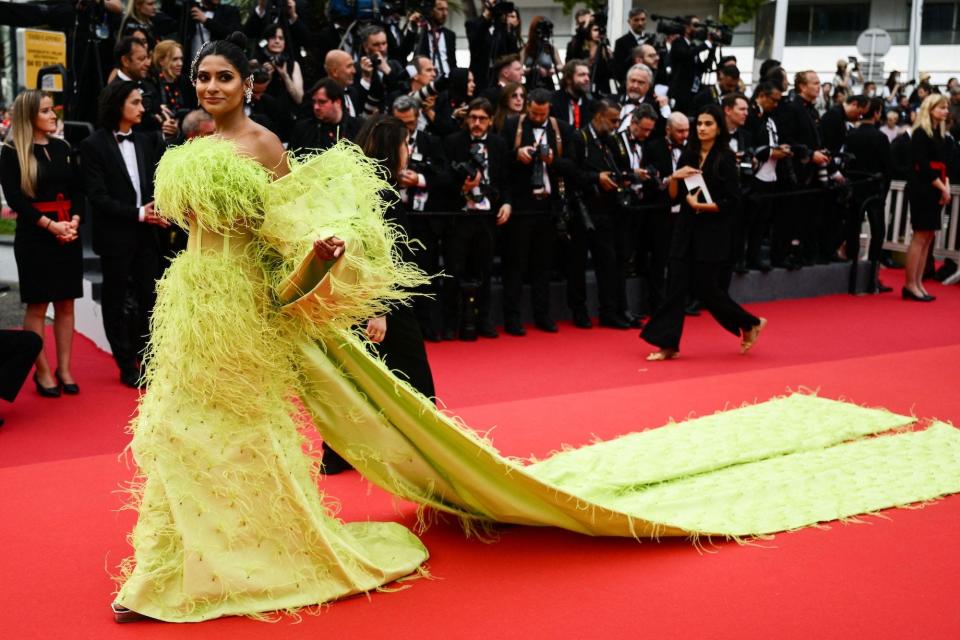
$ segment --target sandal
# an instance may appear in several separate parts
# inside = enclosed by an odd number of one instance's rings
[[[767,324],[767,320],[764,318],[759,318],[759,323],[747,331],[742,332],[742,335],[740,347],[740,354],[745,355],[754,345],[758,339],[761,332]]]
[[[646,358],[647,361],[662,361],[675,359],[679,357],[679,351],[672,349],[663,349],[650,353]]]

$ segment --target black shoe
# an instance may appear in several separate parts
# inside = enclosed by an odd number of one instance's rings
[[[131,388],[137,389],[141,389],[145,387],[141,370],[134,368],[127,368],[122,370],[121,369],[120,378],[121,383]]]
[[[903,301],[904,300],[922,302],[933,302],[936,298],[931,295],[921,295],[919,296],[911,291],[905,287],[903,287],[901,293]]]
[[[588,313],[585,310],[573,311],[573,324],[577,327],[583,329],[591,329],[593,325]]]
[[[504,331],[511,336],[521,337],[526,335],[526,331],[520,322],[516,321],[505,322]]]
[[[457,339],[457,333],[456,329],[448,328],[444,330],[442,337],[444,341],[452,341]]]
[[[612,315],[610,316],[600,316],[599,321],[599,325],[602,327],[612,328],[620,330],[630,329],[630,323],[624,318],[617,315]]]
[[[434,343],[438,342],[442,339],[440,335],[437,331],[431,328],[422,328],[421,331],[423,337],[425,341]]]
[[[59,383],[63,393],[70,395],[77,395],[80,391],[79,386],[75,383],[71,383],[69,384],[64,382],[60,374],[58,368],[55,372],[55,376]]]
[[[876,285],[876,293],[889,293],[893,291],[893,288],[888,286],[884,285],[881,281],[877,280]]]
[[[739,261],[735,264],[733,269],[735,273],[740,274],[745,274],[749,272],[749,270],[745,262]]]
[[[623,314],[626,320],[631,328],[642,328],[644,323],[642,317],[635,315],[631,312],[627,312]]]
[[[62,395],[59,386],[51,387],[43,387],[39,381],[38,374],[34,373],[33,379],[38,393],[41,397],[50,398],[58,398]]]
[[[685,308],[685,315],[695,317],[700,316],[700,306],[699,302],[693,302]]]
[[[493,325],[488,323],[478,325],[477,330],[477,334],[482,337],[490,339],[495,339],[499,337],[499,333]]]
[[[551,333],[558,333],[558,327],[556,323],[551,319],[547,318],[543,318],[535,320],[535,324],[536,328],[544,332]]]
[[[347,471],[353,470],[355,468],[334,450],[324,445],[321,461],[321,470],[324,475],[335,475]]]

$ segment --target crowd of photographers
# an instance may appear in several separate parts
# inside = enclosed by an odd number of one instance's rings
[[[872,226],[870,288],[880,287],[875,272],[884,233],[882,199],[890,179],[910,169],[896,164],[889,148],[900,145],[920,99],[938,89],[927,81],[902,85],[895,75],[881,88],[857,83],[857,69],[840,67],[829,91],[812,70],[789,76],[775,60],[766,61],[748,97],[735,58],[721,54],[733,35],[727,27],[691,16],[672,18],[657,16],[657,33],[646,32],[646,11],[630,10],[627,32],[612,44],[606,39],[606,15],[581,9],[563,62],[553,43],[553,23],[536,15],[524,31],[519,10],[510,2],[485,1],[480,15],[465,22],[470,65],[457,64],[458,36],[447,26],[448,0],[373,4],[375,15],[357,20],[359,3],[331,0],[322,27],[303,0],[257,0],[244,21],[236,7],[211,0],[197,2],[104,0],[78,3],[71,61],[81,81],[73,99],[73,118],[94,121],[95,93],[114,77],[140,83],[147,113],[143,127],[160,131],[170,144],[209,131],[211,124],[197,109],[188,78],[189,62],[202,43],[241,29],[253,39],[254,83],[248,114],[278,135],[294,154],[313,153],[355,136],[364,119],[379,113],[398,117],[408,127],[409,164],[398,176],[399,197],[410,214],[410,236],[419,244],[415,259],[430,273],[446,273],[416,307],[427,340],[496,338],[491,309],[491,280],[501,278],[504,331],[523,336],[523,284],[529,283],[535,327],[557,332],[549,288],[552,281],[566,280],[566,304],[576,327],[590,328],[594,321],[587,307],[587,264],[596,273],[600,326],[627,329],[657,307],[664,294],[673,209],[664,187],[691,132],[690,120],[707,105],[720,105],[738,159],[741,201],[735,225],[732,271],[792,269],[855,257],[864,214]],[[954,136],[960,123],[960,87],[949,87]],[[628,305],[627,284],[637,282],[639,306]]]

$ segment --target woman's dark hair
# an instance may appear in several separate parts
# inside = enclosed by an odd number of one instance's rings
[[[191,81],[195,81],[200,62],[206,57],[212,55],[218,55],[224,57],[236,68],[244,80],[251,75],[250,63],[245,53],[248,43],[246,36],[240,32],[234,32],[224,40],[210,41],[201,46],[191,66]]]
[[[286,51],[287,41],[287,33],[285,28],[280,23],[274,22],[264,28],[261,34],[261,39],[267,40],[274,36],[278,30],[282,31],[285,39],[284,46]]]
[[[714,120],[717,126],[717,134],[707,158],[704,163],[704,169],[709,164],[712,172],[716,173],[721,156],[732,153],[729,147],[730,135],[726,127],[723,113],[720,106],[715,104],[705,106],[698,111],[692,127],[694,130],[689,137],[687,145],[687,151],[692,157],[695,162],[699,163],[699,158],[701,151],[701,143],[699,137],[696,133],[696,123],[702,115],[710,115]]]
[[[467,91],[469,82],[469,69],[463,68],[457,68],[450,71],[447,91],[450,102],[455,108],[468,101]]]
[[[139,91],[139,83],[132,81],[126,81],[118,80],[108,85],[100,92],[98,100],[98,121],[100,126],[111,131],[116,129],[122,117],[124,105],[130,94],[134,91]]]
[[[890,72],[886,81],[885,86],[892,91],[898,83],[899,72],[895,70]]]
[[[396,117],[381,114],[367,118],[357,135],[356,143],[367,157],[377,160],[386,172],[390,183],[395,186],[397,182],[397,176],[402,168],[400,164],[400,146],[406,143],[408,132],[405,124]]]

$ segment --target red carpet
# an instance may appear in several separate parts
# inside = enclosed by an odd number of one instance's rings
[[[134,407],[135,394],[120,385],[111,360],[82,338],[77,344],[75,373],[84,391],[79,397],[44,400],[26,387],[16,405],[4,407],[7,425],[0,430],[0,503],[0,638],[299,638],[319,636],[345,638],[915,638],[960,638],[960,609],[955,605],[956,573],[960,563],[960,497],[953,496],[919,510],[892,510],[868,523],[783,534],[757,547],[723,543],[703,555],[684,541],[646,542],[590,538],[555,530],[506,527],[493,545],[465,539],[456,523],[437,524],[424,535],[435,580],[418,580],[407,590],[335,603],[319,615],[271,625],[238,618],[184,626],[155,623],[115,626],[107,609],[112,587],[108,574],[128,551],[123,541],[134,514],[115,512],[121,500],[114,492],[129,473],[117,456],[128,441],[122,430]],[[770,319],[769,328],[749,357],[736,356],[737,341],[705,316],[689,321],[679,361],[646,364],[646,348],[633,331],[581,330],[562,324],[559,336],[531,331],[527,338],[431,345],[430,352],[439,392],[447,405],[477,429],[489,429],[497,446],[508,455],[543,457],[563,443],[581,443],[769,397],[796,388],[819,389],[819,394],[960,423],[960,335],[960,289],[933,286],[938,302],[927,305],[905,303],[891,295],[857,298],[845,296],[751,305],[749,309]],[[344,519],[394,519],[413,524],[412,511],[350,473],[325,480],[323,489],[342,500]],[[884,278],[897,285],[897,271]]]

